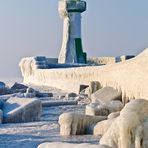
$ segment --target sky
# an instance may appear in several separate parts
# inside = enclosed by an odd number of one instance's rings
[[[0,78],[5,77],[17,77],[21,76],[20,70],[18,66],[19,61],[24,57],[32,56],[41,55],[48,57],[58,57],[59,52],[61,47],[62,40],[63,22],[60,18],[58,12],[58,0],[0,0]],[[148,0],[86,0],[87,4],[87,11],[82,14],[82,36],[83,48],[87,53],[89,57],[95,56],[105,56],[136,55],[142,51],[148,46]]]

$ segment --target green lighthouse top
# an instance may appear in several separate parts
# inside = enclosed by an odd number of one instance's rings
[[[60,3],[58,4],[63,5],[64,2],[66,4],[66,8],[67,12],[78,12],[82,13],[82,12],[86,11],[86,2],[82,0],[60,0]]]

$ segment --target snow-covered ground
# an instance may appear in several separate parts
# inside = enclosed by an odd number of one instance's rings
[[[78,104],[80,105],[65,106],[45,107],[43,108],[42,115],[40,121],[36,122],[25,123],[13,124],[4,124],[0,125],[0,148],[36,148],[40,143],[44,142],[59,141],[57,142],[63,141],[75,143],[81,143],[85,142],[92,143],[98,143],[100,137],[96,137],[91,135],[79,136],[75,136],[63,137],[59,135],[59,131],[58,118],[61,113],[71,111],[77,112],[84,113],[85,108],[85,104]],[[47,100],[53,100],[57,99],[57,96],[65,94],[66,93],[56,89],[43,87],[34,87],[37,89],[44,92],[51,92],[55,95],[54,96],[53,98],[42,98],[40,99]]]

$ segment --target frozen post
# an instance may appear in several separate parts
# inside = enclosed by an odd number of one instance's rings
[[[59,11],[60,15],[63,19],[64,22],[63,27],[63,41],[61,50],[59,55],[58,62],[61,63],[86,63],[86,53],[84,53],[82,48],[81,31],[81,13],[85,11],[86,9],[86,3],[85,1],[77,0],[60,0],[59,3]]]

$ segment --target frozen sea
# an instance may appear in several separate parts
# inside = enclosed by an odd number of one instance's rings
[[[58,119],[59,115],[63,113],[64,112],[68,112],[70,111],[75,112],[84,113],[85,109],[85,104],[81,103],[83,104],[67,106],[65,106],[43,107],[40,121],[36,122],[23,123],[13,124],[1,124],[0,127],[0,148],[36,148],[40,143],[47,142],[61,142],[61,141],[73,143],[91,143],[95,144],[99,142],[99,137],[90,135],[74,136],[70,136],[64,137],[59,135],[59,130]],[[41,100],[53,100],[57,99],[57,96],[62,95],[66,92],[63,92],[63,91],[51,88],[43,87],[37,87],[33,87],[43,92],[51,92],[55,95],[54,96],[53,98],[41,98]]]

